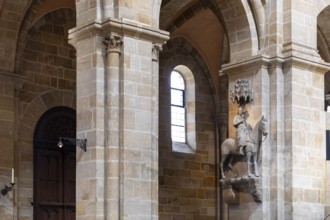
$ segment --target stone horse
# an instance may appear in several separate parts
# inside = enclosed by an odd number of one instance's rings
[[[246,137],[246,145],[245,149],[247,160],[247,169],[249,178],[252,174],[250,169],[251,165],[251,159],[253,160],[254,168],[254,172],[255,176],[259,177],[259,170],[257,160],[257,156],[259,152],[260,145],[262,141],[266,139],[268,134],[266,129],[266,125],[267,120],[263,116],[256,124]],[[223,165],[228,157],[228,168],[233,171],[236,177],[237,175],[232,166],[233,155],[239,155],[235,141],[233,138],[227,138],[221,145],[221,159],[220,164],[221,176],[223,179],[226,178],[224,174]],[[264,135],[265,139],[261,140]]]

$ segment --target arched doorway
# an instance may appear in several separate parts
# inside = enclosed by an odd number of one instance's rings
[[[65,147],[61,148],[56,147],[60,137],[76,137],[76,114],[74,110],[66,107],[56,107],[49,110],[41,116],[37,124],[34,134],[34,220],[48,220],[52,219],[61,220],[75,220],[75,206],[76,162],[76,148],[68,143],[65,143]]]

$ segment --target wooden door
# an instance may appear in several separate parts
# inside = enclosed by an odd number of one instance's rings
[[[34,149],[34,220],[75,220],[75,201],[76,167],[76,147],[71,144],[65,142],[65,146],[62,148],[58,148],[57,145],[59,137],[65,137],[69,134],[69,137],[75,137],[75,114],[67,109],[59,108],[53,109],[49,112],[46,112],[42,118],[40,119],[35,132]]]

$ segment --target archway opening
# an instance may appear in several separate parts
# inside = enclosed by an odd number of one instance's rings
[[[75,138],[76,134],[76,114],[73,109],[65,107],[56,107],[49,110],[41,116],[37,124],[34,134],[34,185],[33,189],[34,195],[33,199],[34,211],[34,219],[37,220],[54,219],[61,220],[75,220],[75,205],[76,171],[76,147],[68,144],[62,148],[57,147],[57,143],[60,137],[70,137]]]

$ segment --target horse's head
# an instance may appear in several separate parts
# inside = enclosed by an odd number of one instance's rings
[[[263,115],[260,121],[259,130],[263,136],[267,136],[268,134],[267,128],[266,123],[267,125],[267,119],[263,116],[265,115]]]
[[[265,139],[266,139],[268,134],[267,127],[267,120],[263,115],[262,117],[256,124],[253,128],[251,132],[249,133],[249,137],[253,144],[254,143],[259,143],[259,141],[260,141],[264,142],[262,140],[262,136],[265,136],[264,140]]]

